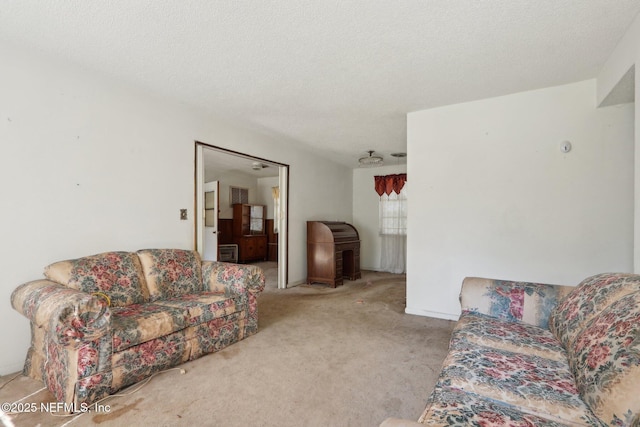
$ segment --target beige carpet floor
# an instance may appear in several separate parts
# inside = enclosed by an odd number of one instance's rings
[[[40,412],[10,416],[15,426],[226,426],[376,426],[390,416],[416,420],[424,409],[426,400],[434,385],[446,352],[453,322],[405,314],[405,276],[366,271],[359,281],[345,281],[345,285],[334,289],[321,285],[302,285],[279,291],[275,283],[275,263],[263,263],[269,282],[259,301],[259,333],[218,352],[180,366],[186,370],[185,374],[172,370],[156,376],[134,394],[112,397],[102,403],[110,406],[110,412],[89,412],[78,416],[62,417]],[[53,401],[51,394],[37,381],[19,375],[0,390],[0,402],[40,403]],[[0,386],[14,376],[0,377]],[[122,390],[128,393],[137,386]]]

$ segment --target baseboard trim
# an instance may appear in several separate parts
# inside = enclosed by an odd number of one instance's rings
[[[405,313],[415,315],[426,317],[430,317],[447,320],[458,321],[460,315],[454,314],[437,312],[428,310],[415,309],[407,307],[405,309]]]
[[[0,376],[4,376],[7,375],[22,372],[24,365],[23,363],[14,363],[3,366],[0,370]]]
[[[290,288],[302,285],[307,284],[306,280],[299,280],[301,281],[291,282],[287,283],[287,289]]]

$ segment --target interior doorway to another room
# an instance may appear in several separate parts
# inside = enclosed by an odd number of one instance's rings
[[[277,280],[278,288],[286,288],[288,280],[287,252],[288,184],[288,165],[225,149],[195,141],[195,162],[196,168],[195,187],[195,246],[203,259],[245,263],[257,263],[263,265],[277,265]]]

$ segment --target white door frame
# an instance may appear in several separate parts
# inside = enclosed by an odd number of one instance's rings
[[[288,279],[288,248],[287,244],[288,240],[288,166],[279,166],[279,183],[280,211],[278,229],[278,289],[284,289],[287,287]]]
[[[279,168],[280,207],[280,217],[278,237],[278,288],[283,289],[287,289],[288,279],[288,207],[289,165],[260,158],[200,142],[195,140],[195,201],[194,236],[195,250],[201,253],[204,246],[203,240],[204,210],[204,161],[204,149],[218,151],[225,154],[238,156],[262,162]]]
[[[196,143],[195,150],[196,150],[195,159],[195,189],[194,194],[195,198],[194,219],[194,236],[195,250],[199,252],[203,257],[204,237],[202,230],[204,223],[204,163],[203,146]]]

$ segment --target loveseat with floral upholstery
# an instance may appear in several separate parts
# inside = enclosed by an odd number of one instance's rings
[[[14,291],[11,298],[13,307],[31,321],[31,346],[28,351],[23,373],[33,378],[42,380],[58,401],[65,403],[68,410],[83,408],[120,389],[168,368],[216,351],[257,332],[257,297],[264,288],[265,280],[262,270],[258,267],[207,261],[202,262],[197,252],[173,249],[152,249],[135,252],[110,252],[52,264],[45,268],[45,279],[25,283]]]
[[[452,334],[449,350],[437,383],[427,402],[427,407],[417,422],[390,418],[381,423],[383,427],[418,425],[445,426],[640,426],[640,275],[624,274],[602,274],[587,278],[575,288],[562,286],[470,278],[464,280],[461,295],[462,314]]]

